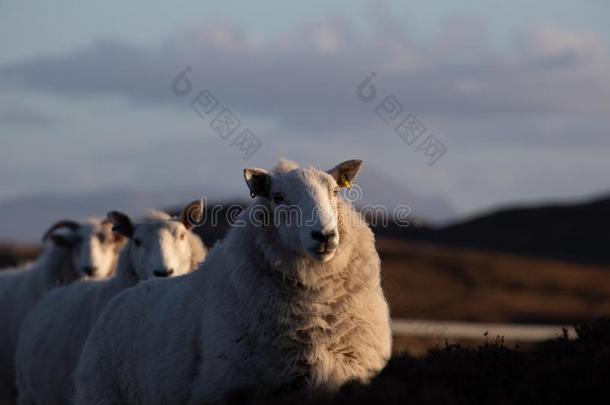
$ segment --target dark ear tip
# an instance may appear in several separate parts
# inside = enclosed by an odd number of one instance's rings
[[[53,245],[61,247],[65,247],[69,246],[69,243],[67,239],[60,235],[51,234],[48,238],[53,244]]]
[[[56,229],[62,228],[66,228],[72,231],[79,229],[81,225],[73,220],[65,219],[56,222],[44,232],[42,239],[44,243],[49,237],[49,236],[53,234]]]
[[[191,230],[195,225],[195,223],[200,221],[203,217],[205,209],[205,205],[203,199],[200,199],[192,201],[183,208],[180,214],[180,220],[187,229],[187,230]]]
[[[128,216],[118,211],[114,210],[107,213],[107,218],[112,224],[119,222],[124,218],[128,218]]]
[[[243,176],[246,181],[248,181],[252,178],[251,169],[247,168],[243,169]]]
[[[123,236],[130,237],[133,231],[133,225],[131,221],[128,216],[118,211],[110,211],[107,215],[108,219],[112,225],[112,232],[122,234]]]

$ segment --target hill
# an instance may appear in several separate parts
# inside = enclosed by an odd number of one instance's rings
[[[610,313],[610,269],[606,267],[574,264],[552,260],[524,257],[508,254],[436,245],[428,243],[381,238],[377,241],[382,264],[382,283],[389,302],[393,317],[435,320],[454,320],[492,322],[556,323],[563,324],[583,321]]]
[[[587,202],[558,205],[554,204],[531,207],[501,209],[488,214],[484,214],[468,220],[442,227],[403,228],[394,226],[376,228],[376,232],[380,235],[404,239],[426,241],[437,244],[471,248],[517,254],[524,256],[546,258],[586,264],[610,265],[610,197]]]

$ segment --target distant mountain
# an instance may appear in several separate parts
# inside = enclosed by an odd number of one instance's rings
[[[434,229],[392,228],[377,230],[384,234],[408,239],[425,240],[433,243],[498,251],[523,255],[564,260],[586,264],[595,264],[610,265],[610,197],[587,202],[567,204],[554,204],[529,207],[502,209],[451,225]]]
[[[456,218],[456,212],[449,202],[442,196],[434,194],[425,194],[412,191],[405,185],[400,183],[369,167],[367,167],[356,179],[361,191],[361,197],[354,201],[355,206],[372,205],[382,205],[388,208],[390,215],[395,207],[401,205],[407,205],[411,210],[410,218],[424,219],[427,223],[440,224]]]

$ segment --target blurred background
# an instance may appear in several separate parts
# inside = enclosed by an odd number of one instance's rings
[[[390,221],[374,226],[382,259],[382,277],[394,318],[405,321],[395,347],[414,352],[450,338],[453,322],[485,322],[560,326],[610,313],[610,52],[610,3],[601,0],[528,2],[524,1],[380,1],[152,2],[148,1],[88,3],[64,0],[23,2],[3,0],[0,5],[0,261],[4,267],[36,258],[41,233],[54,221],[63,217],[79,219],[117,209],[139,217],[147,207],[174,211],[189,200],[205,196],[210,204],[246,203],[249,196],[241,175],[244,166],[271,167],[281,156],[324,169],[354,157],[365,161],[356,192],[348,196],[356,206],[386,206]],[[198,229],[208,246],[223,236],[227,223]],[[395,221],[395,208],[407,206],[408,220]]]

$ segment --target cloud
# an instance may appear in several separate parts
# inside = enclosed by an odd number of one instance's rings
[[[552,66],[563,67],[577,65],[581,66],[598,62],[603,63],[608,62],[607,58],[608,54],[607,50],[598,38],[591,33],[577,33],[564,31],[555,26],[547,25],[538,28],[522,35],[518,37],[520,47],[529,58],[536,63],[542,63],[542,66],[548,67]]]
[[[0,105],[0,121],[6,126],[14,128],[25,128],[32,127],[47,128],[51,127],[55,124],[55,120],[43,113],[29,106],[17,103],[11,103],[7,105]]]
[[[365,33],[347,20],[335,17],[302,25],[289,32],[265,36],[245,31],[222,22],[204,23],[176,33],[154,49],[113,41],[100,41],[65,55],[43,57],[0,66],[0,88],[10,88],[28,106],[28,94],[45,94],[37,109],[49,100],[62,100],[52,116],[62,117],[62,128],[37,134],[43,151],[36,155],[40,166],[57,170],[59,179],[74,179],[54,183],[83,187],[135,184],[151,188],[164,187],[174,181],[213,187],[225,182],[217,173],[228,173],[245,164],[239,153],[210,129],[209,120],[201,120],[188,106],[199,90],[210,89],[222,107],[229,107],[265,144],[247,164],[266,167],[282,155],[310,164],[327,164],[343,158],[358,157],[417,190],[447,195],[461,212],[520,197],[538,198],[599,190],[607,186],[606,174],[610,167],[603,148],[610,146],[608,106],[610,102],[610,60],[607,47],[590,33],[570,32],[549,25],[516,34],[511,48],[494,48],[484,23],[475,16],[450,17],[434,38],[415,38],[408,35],[399,23],[384,15],[372,15],[369,29]],[[394,95],[408,113],[412,113],[450,149],[440,164],[430,168],[416,148],[407,146],[375,113],[375,107],[387,96]],[[357,86],[373,71],[378,97],[371,103],[362,103],[356,96]],[[190,95],[179,97],[171,91],[172,80],[189,65]],[[22,162],[10,160],[15,153],[5,152],[6,168],[13,171]],[[23,151],[30,146],[16,136],[11,142]],[[107,165],[110,156],[113,164],[100,175],[97,168]],[[46,150],[55,146],[60,159]],[[35,190],[51,183],[31,184]]]
[[[338,128],[348,130],[370,124],[370,120],[362,118],[362,109],[355,101],[354,90],[367,74],[374,70],[386,94],[394,94],[414,111],[433,116],[456,115],[475,118],[499,115],[509,118],[544,114],[591,113],[610,103],[610,78],[606,73],[610,67],[607,50],[592,34],[568,33],[553,27],[544,27],[517,36],[514,49],[500,53],[490,48],[484,25],[476,17],[455,17],[449,19],[436,38],[414,42],[391,21],[377,21],[371,35],[360,34],[345,19],[333,18],[317,23],[308,24],[282,35],[265,38],[222,24],[203,24],[175,35],[156,49],[145,49],[116,42],[102,41],[64,56],[42,58],[0,67],[0,73],[23,86],[70,96],[123,95],[136,104],[182,102],[169,89],[171,80],[186,66],[192,66],[192,78],[196,88],[209,88],[225,103],[241,111],[275,120],[285,128],[318,129]]]

